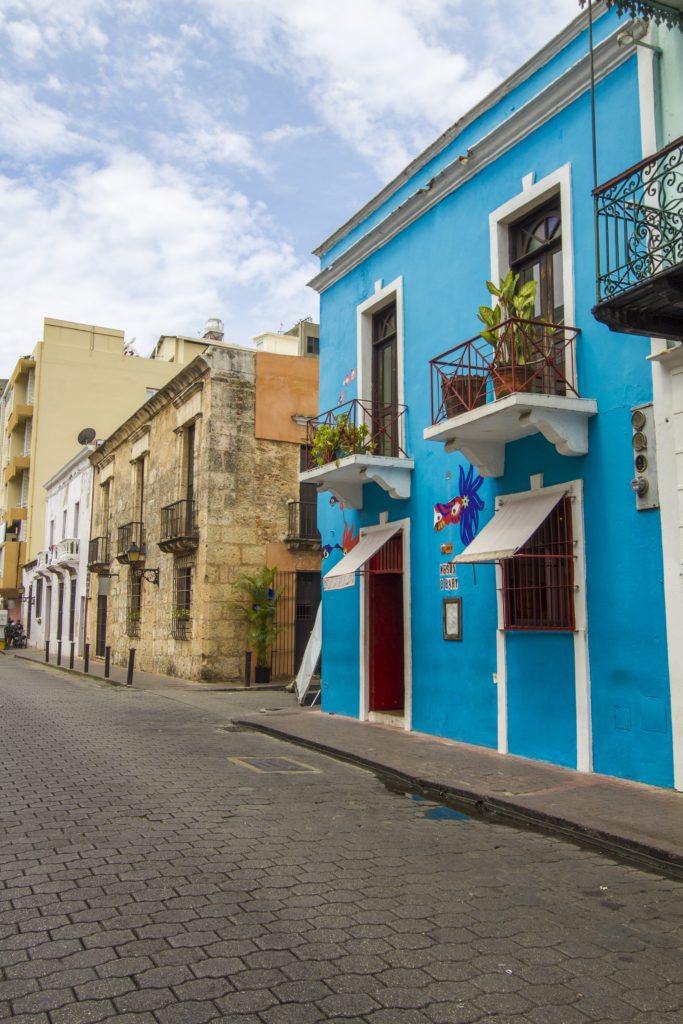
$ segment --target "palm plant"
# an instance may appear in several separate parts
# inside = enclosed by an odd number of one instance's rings
[[[267,668],[270,663],[270,650],[274,641],[280,630],[276,625],[276,615],[277,607],[282,591],[275,589],[275,578],[277,570],[263,566],[253,573],[243,573],[234,580],[233,586],[240,596],[236,606],[245,624],[248,639],[255,655],[257,668]]]
[[[519,287],[520,275],[510,270],[497,286],[491,281],[486,282],[487,290],[498,301],[492,307],[480,306],[478,317],[485,327],[480,335],[494,347],[496,363],[500,365],[522,365],[526,364],[529,348],[528,338],[523,326],[517,321],[528,321],[534,317],[537,282],[531,279]]]

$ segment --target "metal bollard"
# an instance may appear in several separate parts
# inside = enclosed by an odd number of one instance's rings
[[[90,647],[90,643],[84,643],[84,673],[88,673],[89,669]]]
[[[49,640],[45,642],[45,662],[49,664],[49,651],[50,645]]]
[[[132,687],[133,683],[133,677],[135,661],[136,649],[132,647],[129,651],[127,674],[126,685]]]
[[[69,667],[72,671],[74,669],[75,647],[75,642],[73,639],[70,643]]]
[[[251,668],[252,652],[245,652],[245,686],[250,688],[251,684]]]
[[[58,639],[57,644],[57,660],[56,662],[57,666],[61,666],[62,647],[62,643],[61,639]]]
[[[105,646],[105,651],[104,674],[104,678],[109,678],[110,672],[110,664],[111,646]]]

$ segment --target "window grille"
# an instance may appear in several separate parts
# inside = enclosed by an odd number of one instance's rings
[[[193,558],[183,557],[175,560],[174,567],[174,585],[173,589],[174,597],[171,626],[171,636],[176,639],[185,640],[191,638],[192,624],[192,587],[195,564]]]
[[[32,406],[34,395],[35,373],[35,368],[30,368],[27,376],[26,397],[26,403]]]
[[[28,504],[29,482],[29,470],[22,470],[21,477],[20,504],[20,508],[27,508]]]
[[[29,457],[31,453],[32,435],[32,419],[28,419],[25,423],[24,431],[23,450],[23,455],[28,455]]]
[[[502,562],[503,582],[504,626],[506,630],[554,630],[573,631],[575,627],[574,606],[574,562],[571,499],[565,496],[516,555]]]
[[[141,608],[142,588],[142,580],[141,576],[129,570],[128,577],[126,633],[129,637],[140,637]]]

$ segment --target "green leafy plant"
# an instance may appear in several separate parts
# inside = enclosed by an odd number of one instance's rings
[[[257,667],[267,667],[270,663],[269,655],[273,643],[280,630],[276,625],[276,617],[277,607],[282,591],[275,589],[275,577],[277,570],[263,566],[251,574],[244,573],[235,579],[233,586],[240,596],[236,606],[245,624],[248,639],[255,655]]]
[[[335,417],[333,424],[322,424],[317,430],[313,439],[311,450],[311,457],[314,465],[321,466],[348,455],[373,451],[376,447],[376,443],[369,439],[369,428],[366,424],[354,425],[349,419],[348,413],[342,413]]]
[[[500,365],[525,365],[529,352],[529,342],[524,329],[516,320],[530,320],[534,318],[537,281],[531,280],[519,287],[520,275],[510,270],[497,286],[491,281],[486,282],[487,290],[498,301],[492,307],[480,306],[478,317],[485,327],[480,335],[494,347],[496,362]]]
[[[189,620],[191,616],[190,608],[186,608],[176,608],[172,610],[172,618],[178,620]]]

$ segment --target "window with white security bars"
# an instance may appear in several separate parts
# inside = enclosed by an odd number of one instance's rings
[[[27,508],[28,504],[29,482],[29,470],[23,470],[21,474],[20,506],[22,508]]]
[[[28,528],[27,520],[22,520],[20,525],[19,540],[22,542],[26,542],[27,538],[27,526]]]
[[[35,371],[32,367],[28,372],[27,378],[26,395],[26,404],[33,404],[34,397],[35,375]]]
[[[25,423],[24,431],[23,450],[23,455],[31,455],[32,431],[32,419],[28,419]]]

